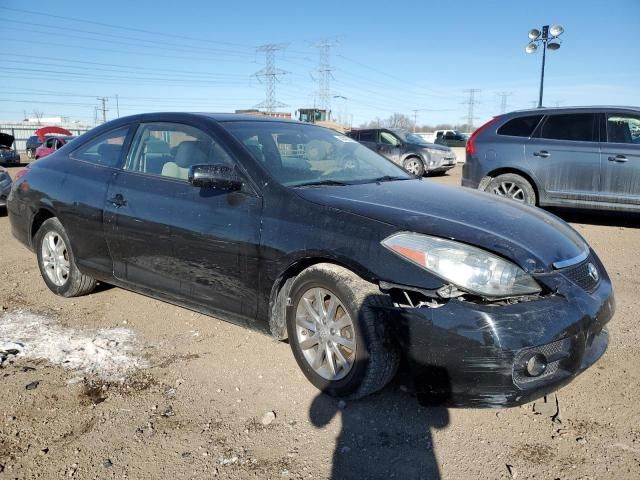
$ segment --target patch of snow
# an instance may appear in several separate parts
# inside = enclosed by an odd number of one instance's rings
[[[0,313],[0,353],[12,352],[15,356],[34,360],[41,359],[68,369],[76,370],[111,381],[121,379],[133,371],[146,366],[146,362],[137,355],[140,349],[135,340],[135,333],[127,328],[76,329],[60,325],[57,321],[46,316],[23,311]]]

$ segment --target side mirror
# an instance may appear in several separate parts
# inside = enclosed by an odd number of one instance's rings
[[[189,168],[188,181],[194,186],[204,188],[213,188],[231,191],[240,191],[243,183],[241,178],[236,172],[234,168],[226,165],[218,164],[204,164],[202,165],[194,165]]]

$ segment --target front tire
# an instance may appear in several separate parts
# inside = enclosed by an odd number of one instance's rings
[[[418,177],[422,177],[425,173],[425,169],[423,161],[417,157],[409,157],[403,161],[403,168],[408,172]]]
[[[93,291],[96,285],[96,280],[82,273],[78,270],[66,231],[58,219],[54,217],[46,220],[36,234],[34,242],[41,274],[48,288],[57,295],[64,297],[75,297],[85,295]]]
[[[289,342],[296,361],[308,380],[320,390],[332,396],[356,399],[361,398],[381,389],[392,379],[397,370],[400,359],[398,347],[389,337],[384,320],[376,308],[390,304],[388,297],[381,294],[377,288],[343,267],[330,264],[318,264],[303,271],[293,283],[290,294],[292,305],[287,310],[287,326]]]
[[[490,193],[529,205],[536,206],[536,193],[532,186],[526,179],[519,175],[510,173],[500,175],[492,179],[484,190]]]
[[[27,149],[26,153],[28,158],[28,159],[32,159],[34,155],[33,154],[32,150],[31,149]]]

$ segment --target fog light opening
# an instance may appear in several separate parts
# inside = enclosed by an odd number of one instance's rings
[[[525,364],[525,369],[527,374],[531,377],[537,377],[543,374],[547,367],[547,360],[545,356],[539,353],[536,353],[528,358]]]

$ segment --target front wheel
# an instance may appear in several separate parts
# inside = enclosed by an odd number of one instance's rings
[[[403,168],[408,172],[416,176],[420,177],[424,175],[425,169],[422,160],[416,157],[410,157],[405,159],[403,163]]]
[[[484,191],[525,204],[532,205],[536,205],[536,194],[531,184],[526,179],[519,175],[515,174],[503,174],[492,179]]]
[[[388,304],[388,299],[372,285],[344,268],[329,264],[320,264],[311,267],[301,273],[293,283],[290,294],[292,306],[287,309],[287,325],[289,342],[296,361],[308,380],[322,391],[336,397],[361,398],[383,388],[394,376],[399,363],[399,350],[388,336],[383,319],[376,308]]]
[[[68,237],[64,228],[57,218],[50,218],[44,222],[36,234],[34,244],[36,251],[41,274],[48,288],[56,294],[65,297],[73,297],[85,295],[93,291],[96,285],[95,279],[83,274],[78,270]]]
[[[31,159],[33,158],[33,153],[31,149],[27,149],[26,153],[28,158]]]

